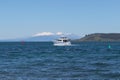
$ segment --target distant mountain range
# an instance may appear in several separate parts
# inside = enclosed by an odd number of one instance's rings
[[[55,34],[48,32],[42,32],[44,33],[39,33],[31,37],[24,39],[24,41],[52,41],[58,38],[63,36],[68,37],[68,38],[74,40],[72,39],[77,39],[81,37],[79,35],[71,34],[64,34],[60,32],[59,32]]]
[[[11,41],[9,42],[14,41],[20,42],[19,41],[34,42],[45,41],[52,41],[59,38],[60,37],[64,36],[67,37],[72,40],[77,39],[79,39],[81,36],[74,34],[68,33],[64,34],[61,32],[54,33],[50,32],[40,32],[42,33],[38,33],[30,37],[25,38],[11,39],[7,40],[3,40],[4,42],[8,42]]]
[[[86,35],[84,37],[76,40],[74,41],[79,41],[77,42],[82,41],[120,41],[120,33],[96,33],[92,34]]]
[[[50,32],[40,32],[42,33],[38,33],[30,37],[24,38],[13,39],[5,40],[0,40],[2,42],[16,42],[14,41],[18,42],[22,41],[29,42],[45,42],[52,41],[59,38],[63,36],[67,37],[73,41],[77,42],[84,41],[100,41],[98,42],[103,41],[120,41],[120,33],[97,33],[85,35],[86,36],[82,37],[79,35],[68,33],[64,34],[61,32],[54,33]]]

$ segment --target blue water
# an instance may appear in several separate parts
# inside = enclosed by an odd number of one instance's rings
[[[69,80],[88,79],[86,80],[93,79],[120,79],[120,42],[86,42],[74,43],[74,45],[70,46],[64,46],[56,47],[58,46],[53,46],[53,44],[49,42],[34,42],[28,43],[30,42],[24,43],[16,43],[18,42],[9,43],[5,42],[7,43],[0,43],[0,80]]]

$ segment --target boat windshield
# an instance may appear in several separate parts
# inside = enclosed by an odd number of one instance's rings
[[[63,40],[63,42],[68,42],[68,40]]]
[[[56,40],[59,41],[63,41],[61,40]]]

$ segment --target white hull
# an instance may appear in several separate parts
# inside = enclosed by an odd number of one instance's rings
[[[69,42],[66,42],[62,43],[54,43],[54,46],[70,46],[72,44]]]

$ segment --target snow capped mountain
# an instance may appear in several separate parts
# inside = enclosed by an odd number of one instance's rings
[[[13,39],[3,40],[5,41],[9,41],[7,42],[11,41],[14,42],[15,41],[19,41],[17,42],[22,41],[33,42],[37,42],[41,41],[45,42],[43,41],[52,41],[59,38],[64,36],[67,37],[72,40],[75,39],[80,39],[81,37],[82,36],[70,33],[56,32],[57,33],[49,32],[39,32],[41,33],[37,33],[31,36],[32,37],[22,38]],[[2,41],[1,39],[0,41]]]
[[[52,41],[62,36],[65,36],[71,39],[79,39],[81,37],[79,35],[68,33],[56,32],[57,33],[47,32],[41,32],[39,33],[33,35],[33,36],[23,40],[26,41]]]

